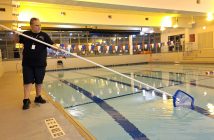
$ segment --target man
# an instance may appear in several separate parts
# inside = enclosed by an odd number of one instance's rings
[[[24,45],[22,63],[23,78],[24,86],[24,95],[23,106],[23,110],[29,109],[30,105],[31,102],[29,98],[31,89],[33,84],[35,83],[36,95],[34,102],[43,104],[47,102],[41,97],[42,85],[45,74],[45,71],[47,63],[46,61],[47,55],[47,46],[43,44],[39,43],[35,41],[22,36],[19,36],[19,43],[21,43]],[[41,27],[40,20],[37,18],[31,18],[30,22],[30,26],[31,30],[23,32],[23,34],[24,34],[47,43],[52,45],[53,44],[54,44],[52,40],[50,38],[47,33],[41,31]]]

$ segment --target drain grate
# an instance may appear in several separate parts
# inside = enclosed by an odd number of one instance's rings
[[[60,126],[57,122],[55,118],[48,118],[50,119],[45,119],[45,123],[47,127],[53,138],[57,138],[65,135],[65,133],[64,132]]]

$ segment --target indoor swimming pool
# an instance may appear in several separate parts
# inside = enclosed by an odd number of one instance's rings
[[[146,139],[155,140],[169,140],[173,139],[192,140],[212,140],[214,136],[214,73],[210,73],[214,70],[214,65],[200,65],[178,64],[143,64],[141,65],[117,66],[111,68],[125,75],[138,80],[162,91],[164,91],[172,95],[178,90],[184,91],[194,97],[195,101],[195,109],[191,109],[180,107],[173,107],[172,99],[167,99],[166,95],[159,94],[149,87],[106,70],[102,68],[55,71],[47,72],[44,83],[45,91],[51,96],[53,100],[61,104],[67,112],[79,122],[98,140],[142,140]]]

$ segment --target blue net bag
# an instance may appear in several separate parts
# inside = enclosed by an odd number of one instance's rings
[[[188,94],[183,91],[179,90],[177,90],[173,97],[173,103],[174,107],[184,107],[192,109],[194,109],[194,98]]]

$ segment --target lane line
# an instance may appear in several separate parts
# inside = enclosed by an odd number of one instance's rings
[[[194,107],[195,108],[191,110],[195,111],[198,112],[198,113],[208,117],[214,119],[214,115],[213,114],[212,115],[210,111],[203,108],[195,105]],[[93,77],[101,79],[108,81],[115,82],[119,84],[123,84],[124,85],[132,87],[131,86],[131,84],[126,83],[119,81],[111,79],[98,76],[91,76]],[[174,86],[184,84],[186,83],[192,85],[191,83],[179,81],[173,80],[172,79],[171,81],[175,82],[177,82],[177,84],[167,86],[167,87]],[[166,80],[170,81],[171,79],[166,79],[160,78],[152,77],[150,78],[162,80]],[[162,94],[155,91],[155,94],[158,96],[162,97]],[[160,87],[156,88],[159,89],[166,88],[166,87]],[[149,90],[144,88],[142,89],[148,91],[153,90],[151,89]],[[171,97],[172,96],[167,96],[167,99],[170,99]],[[138,86],[134,86],[134,87],[139,89],[139,87]],[[109,99],[114,99],[118,97],[113,97],[115,98],[111,98]],[[135,76],[139,76],[143,77],[141,75],[137,75]],[[132,94],[130,94],[125,95],[128,96]],[[148,78],[149,78],[149,76],[145,76]],[[125,74],[127,74],[126,72]],[[121,97],[123,97],[122,95]],[[105,100],[104,98],[103,100]],[[68,106],[67,108],[69,108]]]
[[[93,96],[91,93],[84,89],[76,85],[65,80],[59,80],[63,83],[71,87],[76,90],[78,90],[83,94],[90,99],[99,106],[115,120],[134,140],[149,140],[145,134],[144,134],[133,124],[121,114],[111,106],[105,102],[105,101],[101,99],[96,96]]]

